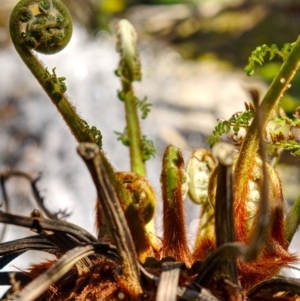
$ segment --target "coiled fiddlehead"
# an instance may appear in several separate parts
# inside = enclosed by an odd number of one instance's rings
[[[101,148],[101,140],[97,131],[97,135],[88,127],[86,123],[77,113],[74,107],[69,101],[65,94],[67,89],[64,77],[58,77],[55,72],[55,67],[52,72],[49,72],[33,53],[33,50],[45,54],[53,54],[58,52],[64,48],[70,40],[73,28],[71,15],[65,5],[58,0],[20,0],[12,11],[10,22],[10,32],[13,43],[20,56],[24,62],[31,71],[55,105],[62,116],[78,142],[94,142]]]
[[[13,16],[11,20],[11,24],[14,28],[19,27],[21,34],[15,36],[21,44],[25,44],[29,49],[33,49],[41,53],[48,54],[52,54],[60,51],[67,45],[72,35],[72,21],[68,10],[60,1],[52,0],[33,0],[29,1],[20,1],[14,9]],[[19,22],[17,22],[16,16]]]

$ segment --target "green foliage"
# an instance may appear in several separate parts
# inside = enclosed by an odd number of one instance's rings
[[[57,77],[55,70],[56,70],[56,67],[52,69],[52,75],[46,68],[46,75],[47,79],[51,81],[55,84],[56,83],[58,84],[62,93],[65,93],[67,91],[67,87],[65,83],[66,78],[64,77]]]
[[[290,150],[292,155],[300,155],[300,142],[296,140],[292,132],[294,128],[300,129],[299,106],[293,114],[293,118],[286,116],[284,110],[280,108],[279,113],[270,119],[269,124],[273,124],[273,127],[268,127],[265,132],[265,139],[268,145],[269,154],[275,155],[279,149]],[[221,136],[233,132],[233,134],[227,137],[237,144],[241,144],[243,140],[243,135],[240,135],[240,130],[243,129],[247,131],[255,114],[254,107],[246,103],[246,110],[235,114],[228,120],[220,121],[213,131],[212,135],[207,140],[211,148],[217,143],[221,141]]]
[[[125,99],[124,92],[122,90],[118,90],[117,93],[117,97],[118,95],[119,100],[124,101]],[[114,73],[118,76],[119,76],[117,73],[117,72]]]
[[[142,144],[141,148],[142,152],[142,157],[144,162],[150,159],[155,156],[156,152],[156,150],[155,148],[152,140],[147,139],[147,136],[143,134],[141,142]]]
[[[139,108],[142,114],[142,119],[144,119],[149,115],[147,114],[151,111],[150,107],[153,105],[147,101],[147,97],[145,96],[144,98],[140,100],[141,99],[135,98],[136,102],[137,109],[138,108]]]
[[[292,118],[288,117],[282,109],[279,110],[279,114],[270,120],[275,125],[275,129],[269,131],[270,140],[269,140],[271,153],[274,153],[281,149],[289,150],[292,155],[300,155],[300,142],[296,140],[293,134],[293,129],[300,129],[300,120],[298,111],[300,108],[297,108],[294,113]]]
[[[143,135],[141,141],[141,149],[143,162],[144,162],[150,159],[155,156],[156,152],[156,150],[154,146],[153,141],[148,139],[146,135]],[[117,140],[121,141],[125,146],[130,146],[130,140],[128,134],[128,129],[126,126],[123,132],[116,132],[118,131],[113,132],[117,135]]]
[[[286,115],[284,111],[285,110],[280,109],[279,112],[278,116],[275,117],[271,120],[275,123],[280,126],[286,126],[300,128],[300,118],[299,113],[300,107],[298,107],[295,111],[293,115],[294,118],[291,118],[287,116]]]
[[[288,140],[286,141],[281,141],[276,143],[275,146],[279,149],[283,149],[290,150],[292,155],[299,156],[300,156],[300,142],[298,141],[292,140]]]
[[[232,116],[229,120],[219,121],[212,134],[207,140],[211,148],[216,144],[216,143],[221,141],[221,136],[224,134],[228,134],[231,130],[234,134],[230,137],[237,142],[237,138],[240,130],[243,128],[243,129],[247,129],[249,127],[250,123],[254,116],[254,110],[253,106],[246,104],[246,111],[237,113]]]
[[[266,46],[268,45],[264,44],[261,46],[255,47],[257,48],[253,51],[252,51],[251,55],[248,60],[248,64],[244,69],[246,73],[249,76],[253,76],[254,72],[255,63],[262,65],[264,62],[266,55],[269,54],[269,61],[273,60],[276,56],[281,58],[284,62],[285,61],[292,50],[295,43],[285,43],[283,47],[280,50],[276,44],[272,44],[271,46]]]
[[[101,150],[102,147],[102,136],[101,131],[96,128],[98,127],[92,126],[90,129],[92,134],[94,137],[96,143]]]
[[[140,99],[136,97],[134,97],[134,99],[136,103],[136,107],[140,110],[142,115],[141,118],[145,120],[148,115],[148,114],[151,110],[151,108],[152,104],[147,101],[147,97],[146,96],[142,99]],[[122,90],[118,90],[117,92],[118,98],[122,101],[126,100],[125,99],[124,93]]]
[[[130,144],[130,140],[128,134],[128,129],[126,126],[123,132],[116,132],[118,131],[113,132],[117,135],[117,140],[121,141],[124,144],[122,145],[129,146]]]
[[[95,141],[95,142],[100,149],[102,148],[102,135],[100,130],[98,130],[96,126],[92,126],[90,127],[88,123],[83,119],[81,119],[81,121],[84,126],[85,130],[87,133],[90,132],[92,134]]]

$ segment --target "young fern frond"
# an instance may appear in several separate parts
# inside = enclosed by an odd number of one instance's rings
[[[66,47],[72,35],[73,28],[71,15],[68,10],[62,2],[58,0],[21,0],[15,7],[11,15],[10,22],[10,32],[13,43],[21,58],[41,85],[52,101],[64,119],[77,141],[82,142],[94,142],[101,148],[101,135],[98,130],[91,130],[87,124],[78,114],[75,108],[70,102],[65,93],[67,89],[65,82],[65,77],[59,77],[56,75],[55,68],[50,72],[44,66],[33,52],[36,51],[45,54],[54,54]]]
[[[128,21],[123,19],[117,25],[117,50],[120,54],[121,60],[120,58],[119,66],[116,72],[122,79],[122,81],[126,81],[130,83],[134,81],[140,81],[142,76],[141,69],[141,65],[139,52],[136,45],[137,41],[137,35],[134,28],[132,26]]]
[[[126,20],[121,20],[117,25],[117,50],[120,54],[120,61],[116,74],[120,77],[122,85],[122,90],[117,92],[119,99],[124,102],[126,114],[126,123],[127,125],[123,133],[116,132],[118,138],[122,143],[130,148],[131,170],[144,176],[146,172],[145,169],[144,162],[154,156],[155,150],[153,146],[153,142],[149,140],[143,135],[141,133],[137,109],[140,109],[142,115],[142,119],[145,119],[150,111],[151,104],[147,102],[147,98],[140,100],[134,94],[132,83],[141,80],[141,66],[139,54],[136,43],[137,43],[137,35],[131,24]]]
[[[221,136],[224,134],[229,134],[231,130],[234,134],[230,137],[237,143],[236,139],[238,136],[239,132],[242,128],[247,130],[250,124],[250,123],[254,116],[255,111],[254,113],[253,107],[245,103],[246,109],[244,112],[239,112],[233,115],[229,120],[227,120],[221,121],[220,119],[218,124],[213,131],[212,134],[207,140],[211,148],[216,144],[216,143],[221,141]]]
[[[244,69],[246,73],[248,76],[252,76],[254,73],[255,63],[262,65],[268,53],[269,55],[269,61],[273,60],[276,56],[281,58],[284,62],[286,60],[292,50],[295,43],[285,43],[283,47],[280,50],[276,44],[271,44],[273,45],[269,46],[265,44],[261,46],[255,47],[257,48],[253,51],[252,51],[251,55],[248,60],[248,64]]]

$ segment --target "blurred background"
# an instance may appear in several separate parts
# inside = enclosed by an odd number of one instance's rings
[[[244,101],[250,101],[248,90],[252,88],[258,89],[262,96],[281,65],[281,61],[273,61],[256,68],[255,77],[248,78],[243,70],[252,51],[256,46],[276,43],[280,48],[284,43],[295,41],[299,33],[300,23],[300,2],[296,0],[185,0],[62,0],[70,10],[75,22],[73,37],[69,45],[60,53],[51,56],[37,55],[51,71],[55,67],[58,76],[65,76],[68,96],[84,119],[102,131],[103,139],[103,148],[116,170],[129,170],[128,149],[117,140],[114,131],[122,132],[125,126],[123,104],[117,97],[117,91],[120,87],[119,79],[114,75],[119,59],[115,49],[114,26],[119,19],[126,18],[133,24],[138,34],[138,44],[141,54],[143,77],[142,81],[134,84],[138,98],[146,96],[153,105],[149,116],[142,124],[142,132],[154,141],[157,151],[156,157],[147,162],[148,177],[158,194],[157,233],[161,233],[160,185],[159,180],[163,151],[169,143],[181,148],[186,160],[194,147],[208,148],[207,139],[219,119],[227,119],[235,113],[244,109]],[[48,208],[54,212],[64,208],[72,213],[68,220],[76,223],[94,233],[94,215],[93,210],[96,193],[84,164],[76,153],[76,142],[51,103],[30,72],[19,58],[10,41],[8,26],[10,12],[17,0],[0,0],[0,165],[22,170],[32,174],[43,173],[38,185]],[[284,152],[279,170],[283,180],[283,187],[288,206],[299,196],[299,182],[300,178],[299,159]],[[29,215],[35,205],[27,182],[18,179],[9,181],[7,185],[13,212]],[[300,77],[299,72],[287,93],[279,104],[290,114],[300,105]],[[187,226],[191,243],[198,223],[199,208],[186,200]],[[4,240],[29,235],[27,230],[9,226]]]

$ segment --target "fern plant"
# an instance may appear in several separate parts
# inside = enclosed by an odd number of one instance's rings
[[[161,181],[163,216],[163,235],[160,240],[155,233],[154,214],[157,201],[154,190],[146,177],[145,163],[155,152],[152,142],[141,133],[138,109],[144,119],[149,112],[150,105],[145,99],[140,100],[134,95],[133,82],[141,79],[141,66],[136,42],[137,38],[134,28],[127,20],[122,20],[116,25],[117,49],[120,55],[120,62],[116,73],[120,78],[122,88],[118,96],[124,103],[127,126],[123,133],[117,133],[119,138],[130,150],[131,171],[118,173],[112,166],[102,148],[101,131],[88,125],[79,115],[65,94],[66,89],[65,78],[56,76],[54,68],[51,74],[36,57],[34,51],[54,53],[62,49],[70,38],[72,30],[71,18],[65,6],[58,0],[21,0],[13,10],[10,21],[11,36],[16,49],[59,111],[79,144],[77,150],[89,171],[97,192],[96,219],[98,233],[97,238],[78,226],[62,220],[46,208],[36,186],[36,179],[22,172],[6,170],[1,173],[1,185],[5,203],[9,202],[5,183],[10,177],[21,176],[28,180],[40,210],[33,210],[30,217],[0,211],[0,222],[30,228],[36,235],[0,244],[0,268],[4,267],[15,258],[29,250],[40,250],[54,255],[55,259],[30,265],[27,270],[14,273],[1,271],[0,284],[12,286],[2,300],[154,300],[158,301],[193,300],[211,301],[240,300],[296,300],[300,295],[300,284],[295,279],[276,277],[281,268],[297,261],[297,257],[288,251],[289,244],[299,224],[298,210],[300,199],[296,201],[294,207],[285,220],[281,182],[274,168],[266,162],[266,150],[263,141],[266,127],[278,105],[281,95],[288,87],[300,63],[300,38],[287,50],[281,50],[286,56],[282,67],[260,105],[246,105],[246,111],[234,115],[229,121],[221,121],[211,137],[212,151],[200,149],[192,152],[186,167],[181,151],[173,145],[166,147],[162,162]],[[192,250],[189,246],[185,227],[184,200],[187,192],[194,203],[202,204],[196,243]],[[230,144],[218,143],[220,135],[231,130],[237,135],[242,127],[246,133],[241,142],[240,151]],[[282,114],[273,119],[279,124],[288,124],[292,127],[299,127],[297,112],[293,122]],[[264,46],[251,55],[251,62],[262,62],[265,54],[271,50]],[[280,139],[274,133],[271,139],[277,143]]]
[[[261,46],[256,47],[256,49],[254,50],[249,58],[249,61],[247,65],[244,70],[248,76],[252,76],[254,73],[255,68],[255,63],[257,63],[261,65],[263,64],[266,56],[269,55],[269,61],[273,60],[276,56],[280,58],[284,61],[287,59],[292,50],[295,43],[285,43],[283,47],[280,50],[276,44],[272,44],[271,46],[264,44]]]

